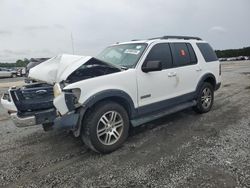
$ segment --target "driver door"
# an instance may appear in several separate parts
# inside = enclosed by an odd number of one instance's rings
[[[143,111],[146,113],[158,110],[164,107],[166,100],[174,97],[176,93],[176,80],[174,75],[176,74],[176,68],[173,68],[172,63],[172,57],[169,43],[156,43],[150,50],[143,62],[137,70],[138,95],[138,101],[139,109],[144,109]],[[162,70],[158,71],[148,72],[147,73],[143,72],[141,68],[146,61],[160,61],[162,64]]]

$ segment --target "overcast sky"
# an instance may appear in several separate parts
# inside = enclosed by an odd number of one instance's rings
[[[198,36],[210,42],[215,49],[241,48],[241,47],[250,46],[250,0],[0,0],[0,62],[13,62],[19,59],[35,57],[50,57],[64,53],[72,53],[71,34],[72,33],[74,42],[75,54],[86,55],[94,55],[101,51],[106,46],[119,41],[127,41],[133,39],[149,38],[166,35],[185,35]]]

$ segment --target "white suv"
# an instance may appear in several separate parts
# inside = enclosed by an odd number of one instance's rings
[[[53,58],[37,66],[30,70],[30,77],[47,82],[53,85],[54,95],[53,103],[59,116],[55,119],[54,123],[44,124],[50,126],[58,125],[62,127],[70,127],[73,131],[75,136],[80,136],[88,147],[97,152],[106,153],[114,151],[121,146],[127,137],[130,126],[137,126],[166,115],[172,113],[191,107],[198,113],[204,113],[209,112],[213,104],[214,96],[214,91],[220,87],[221,79],[221,75],[220,64],[215,53],[208,43],[196,37],[176,36],[166,36],[162,37],[145,40],[135,40],[123,43],[118,43],[108,47],[96,57],[64,55]]]

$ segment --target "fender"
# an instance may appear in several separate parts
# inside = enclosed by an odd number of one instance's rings
[[[85,109],[92,107],[95,104],[100,101],[108,98],[112,99],[113,98],[117,98],[122,99],[125,103],[126,101],[126,107],[128,107],[130,118],[134,117],[137,113],[136,109],[135,108],[134,103],[131,97],[125,92],[121,90],[115,89],[108,89],[110,90],[105,90],[97,93],[88,98],[82,105]]]
[[[207,73],[201,77],[196,87],[196,91],[195,89],[196,93],[197,96],[198,93],[200,88],[204,82],[207,78],[212,78],[214,81],[214,86],[215,88],[217,81],[216,83],[216,79],[215,76],[211,73]]]

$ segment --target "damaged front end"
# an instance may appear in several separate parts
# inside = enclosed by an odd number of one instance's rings
[[[25,127],[45,123],[49,123],[53,122],[56,116],[56,111],[53,105],[53,87],[46,83],[37,83],[35,84],[26,85],[20,88],[13,87],[8,90],[8,93],[4,93],[1,99],[1,102],[3,106],[8,112],[11,118],[14,122],[17,127]]]
[[[12,120],[13,120],[17,127],[25,127],[39,124],[43,124],[44,126],[65,128],[76,129],[79,123],[81,114],[84,113],[79,102],[79,98],[81,94],[80,88],[66,89],[71,84],[84,80],[119,72],[123,69],[89,56],[59,55],[44,62],[31,69],[29,73],[29,78],[39,81],[34,84],[28,84],[18,88],[13,87],[9,89],[8,93],[5,93],[1,99],[1,103],[8,112]]]

